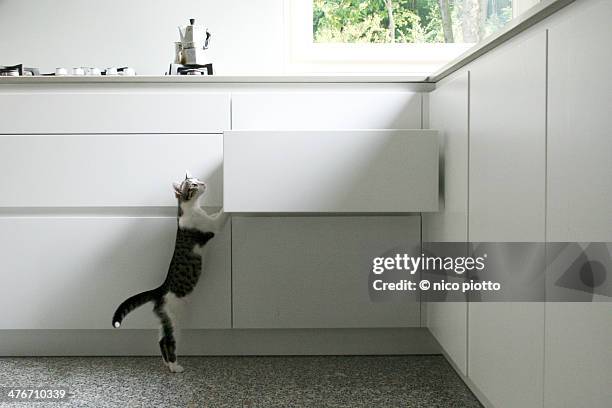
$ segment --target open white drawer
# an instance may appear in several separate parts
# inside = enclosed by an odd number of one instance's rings
[[[281,213],[302,212],[306,213],[345,212],[359,213],[376,212],[426,212],[438,210],[438,140],[436,130],[350,130],[342,131],[322,130],[315,131],[224,131],[224,207],[227,212],[259,213]]]

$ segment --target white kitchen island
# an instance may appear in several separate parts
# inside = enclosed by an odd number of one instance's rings
[[[268,77],[238,82],[218,78],[161,77],[67,78],[10,78],[0,84],[0,103],[5,107],[0,125],[0,182],[5,193],[0,197],[1,248],[6,285],[14,288],[0,303],[7,312],[0,328],[16,340],[4,342],[2,353],[79,354],[115,354],[120,341],[126,344],[121,354],[157,353],[154,341],[142,334],[156,328],[156,322],[147,305],[127,317],[123,330],[113,330],[109,321],[116,306],[129,295],[155,287],[163,280],[172,251],[177,209],[170,182],[182,177],[186,168],[209,183],[204,206],[216,208],[223,206],[224,132],[235,130],[283,136],[289,141],[300,133],[303,147],[323,151],[328,144],[348,153],[318,157],[316,163],[295,163],[295,168],[282,168],[273,143],[261,144],[260,154],[268,163],[272,179],[250,179],[248,156],[231,161],[231,190],[237,193],[231,221],[213,242],[198,288],[185,303],[182,324],[184,331],[183,353],[241,354],[233,343],[237,339],[253,353],[265,353],[270,347],[259,343],[259,336],[270,336],[275,344],[298,331],[306,343],[286,348],[287,353],[337,353],[345,339],[354,339],[353,353],[359,352],[360,336],[385,345],[370,353],[433,352],[438,348],[422,324],[419,296],[408,295],[385,302],[370,302],[368,293],[371,259],[389,251],[420,251],[420,211],[438,211],[438,158],[436,133],[423,129],[423,92],[431,89],[433,84],[388,82],[344,83],[323,77],[320,82],[275,82]],[[287,200],[266,190],[278,184],[273,178],[281,177],[288,182],[285,195],[298,197],[304,193],[304,171],[311,165],[323,179],[311,181],[311,202],[335,202],[334,207],[283,206]],[[398,168],[377,155],[376,148],[393,141]],[[101,334],[94,340],[71,345],[56,340],[71,331],[78,340],[93,330]],[[301,303],[297,316],[283,314],[290,298]],[[368,192],[361,205],[345,192],[363,188]],[[325,175],[345,180],[334,187],[325,182]],[[289,273],[299,266],[293,260],[299,255],[300,269],[312,275]],[[291,330],[275,336],[265,330],[270,328]],[[246,204],[259,200],[258,215]],[[19,308],[10,307],[21,299],[32,299]],[[414,157],[403,164],[402,150]],[[283,247],[282,243],[293,242],[294,248]],[[245,327],[262,329],[244,333]]]

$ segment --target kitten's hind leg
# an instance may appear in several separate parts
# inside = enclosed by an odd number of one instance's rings
[[[164,362],[168,367],[171,372],[178,373],[183,372],[184,368],[177,364],[176,347],[176,342],[174,336],[174,327],[171,316],[166,309],[166,301],[163,299],[156,303],[154,309],[155,314],[160,318],[160,339],[159,341],[160,349]]]
[[[167,366],[169,357],[168,356],[168,348],[164,337],[162,337],[161,339],[160,337],[159,343],[160,349],[164,363],[165,365],[166,363]]]
[[[159,342],[162,355],[164,361],[171,372],[176,373],[184,372],[184,368],[177,363],[176,350],[176,343],[174,338],[164,337]]]

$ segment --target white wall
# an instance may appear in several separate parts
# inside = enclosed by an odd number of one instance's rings
[[[133,66],[140,75],[162,75],[173,60],[174,41],[178,41],[178,25],[187,24],[190,17],[208,26],[212,34],[210,53],[217,74],[264,73],[277,73],[283,69],[284,57],[283,0],[259,0],[255,1],[233,0],[216,1],[208,0],[149,1],[145,0],[120,1],[116,0],[95,1],[69,0],[0,0],[0,66],[22,63],[51,72],[57,67],[95,66],[103,68],[110,66]]]
[[[440,69],[446,62],[443,57],[440,61],[417,62],[411,57],[406,59],[407,50],[398,50],[393,63],[387,58],[376,57],[380,50],[366,51],[367,57],[349,52],[345,61],[339,61],[333,50],[330,62],[304,55],[290,57],[288,50],[290,39],[295,41],[296,31],[288,30],[289,1],[299,4],[307,0],[178,0],[172,1],[150,0],[105,0],[96,2],[89,0],[0,0],[0,65],[24,64],[28,66],[42,68],[44,72],[51,72],[57,67],[94,66],[104,68],[111,66],[132,66],[140,75],[160,75],[167,71],[169,63],[173,60],[174,42],[178,40],[177,26],[188,22],[190,16],[208,26],[213,36],[208,54],[215,65],[216,73],[222,75],[304,73],[357,72],[400,73],[421,75]],[[515,16],[524,12],[541,0],[514,0],[516,4]],[[453,58],[465,50],[465,45],[458,44],[445,56]]]

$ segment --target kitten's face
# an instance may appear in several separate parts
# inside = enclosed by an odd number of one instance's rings
[[[182,201],[188,201],[194,199],[196,199],[204,193],[206,189],[206,184],[194,177],[187,177],[180,183],[177,182],[173,183],[174,190],[176,198]]]

